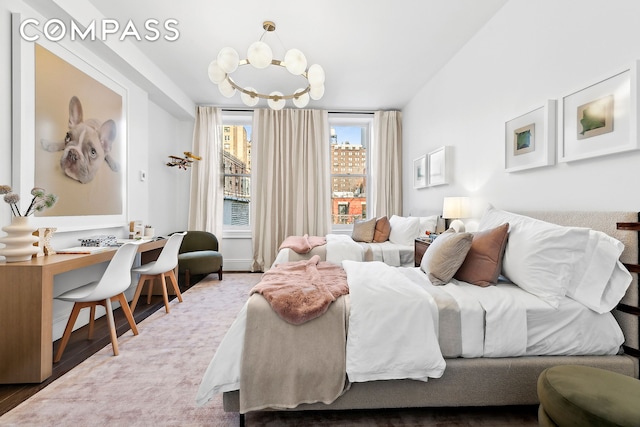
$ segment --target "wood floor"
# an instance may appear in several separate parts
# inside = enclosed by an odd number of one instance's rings
[[[103,316],[95,321],[94,340],[88,340],[88,325],[74,331],[60,361],[54,364],[52,376],[40,384],[22,384],[0,385],[0,415],[4,414],[44,388],[101,349],[110,344],[110,339],[106,316]],[[161,296],[153,296],[150,304],[146,304],[146,298],[141,298],[133,314],[137,324],[164,306]],[[122,311],[120,308],[113,311],[118,337],[131,330]],[[57,351],[60,340],[53,342],[53,355]]]

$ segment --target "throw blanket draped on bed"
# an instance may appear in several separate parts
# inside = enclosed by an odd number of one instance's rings
[[[255,294],[249,298],[247,313],[244,346],[242,356],[240,380],[240,412],[245,413],[249,411],[267,408],[293,408],[302,403],[311,403],[316,402],[331,403],[343,393],[346,385],[345,362],[345,342],[347,319],[346,296],[340,297],[330,305],[325,314],[301,325],[294,325],[281,321],[262,296]]]
[[[290,236],[285,239],[280,246],[279,249],[288,248],[299,254],[305,254],[311,251],[315,246],[321,246],[326,244],[326,238],[321,236],[309,236],[307,233],[302,236]]]
[[[319,256],[313,256],[310,260],[279,264],[264,274],[260,283],[251,290],[250,294],[259,293],[270,303],[274,311],[284,320],[295,325],[301,324],[318,317],[327,311],[330,305],[336,298],[349,292],[346,273],[341,267],[327,262],[321,262]]]

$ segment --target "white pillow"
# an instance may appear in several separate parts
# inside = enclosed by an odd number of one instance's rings
[[[426,217],[419,217],[419,236],[424,236],[426,231],[428,231],[431,233],[435,233],[438,219],[439,215],[434,215]]]
[[[528,217],[496,209],[490,206],[481,220],[479,230],[485,230],[496,227],[506,222],[510,223],[509,236],[503,259],[502,271],[504,275],[521,288],[537,296],[555,308],[558,308],[560,301],[565,295],[574,275],[574,271],[584,255],[589,237],[589,230],[585,228],[564,227]]]
[[[420,222],[418,217],[404,217],[393,215],[389,220],[391,228],[389,238],[389,242],[406,246],[413,246],[415,238],[419,236],[420,226]]]
[[[623,297],[632,280],[631,274],[618,260],[624,249],[624,244],[603,232],[593,230],[589,230],[589,238],[584,255],[567,290],[567,296],[579,302],[600,314],[611,311]]]

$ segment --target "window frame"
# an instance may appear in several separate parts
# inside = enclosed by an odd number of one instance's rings
[[[374,116],[370,113],[330,113],[328,115],[329,128],[338,127],[361,127],[364,129],[363,144],[367,152],[365,164],[365,174],[336,174],[330,173],[330,178],[331,198],[330,205],[333,206],[333,178],[348,178],[364,176],[366,182],[365,203],[369,202],[371,195],[371,166],[371,157],[370,153],[372,142]],[[331,220],[331,233],[346,234],[353,232],[353,224],[334,224]],[[355,156],[350,150],[348,156],[341,157],[340,161],[352,160]],[[329,137],[328,145],[328,149],[332,151],[332,141]],[[332,212],[328,213],[331,217]]]
[[[222,127],[221,132],[224,135],[224,127],[231,126],[253,126],[253,111],[248,111],[222,111]],[[249,220],[247,226],[241,226],[225,225],[223,222],[222,231],[223,239],[242,239],[251,238],[252,223],[251,208],[249,211]],[[226,173],[224,162],[221,166],[221,176],[224,188],[224,182],[227,177],[247,177],[251,180],[253,174],[236,174]],[[222,143],[225,144],[224,136]],[[222,150],[224,153],[224,147],[223,145]],[[253,149],[251,154],[253,157]],[[251,191],[253,186],[250,186]]]

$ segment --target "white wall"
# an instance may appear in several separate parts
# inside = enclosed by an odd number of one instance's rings
[[[156,234],[165,235],[172,232],[186,230],[188,221],[189,189],[191,170],[182,170],[175,167],[167,167],[168,155],[182,155],[184,151],[190,151],[192,146],[193,123],[177,120],[155,103],[149,102],[149,141],[146,156],[149,169],[147,180],[147,223],[154,226]]]
[[[638,21],[640,2],[633,0],[615,0],[604,2],[597,0],[509,0],[490,22],[421,90],[403,111],[404,149],[404,214],[441,213],[443,196],[470,195],[506,210],[640,210],[640,192],[634,189],[640,179],[640,151],[612,155],[513,173],[504,172],[504,130],[505,122],[541,106],[546,99],[559,99],[630,67],[640,56],[640,28]],[[417,190],[412,185],[412,165],[414,159],[442,145],[452,146],[452,184]]]

